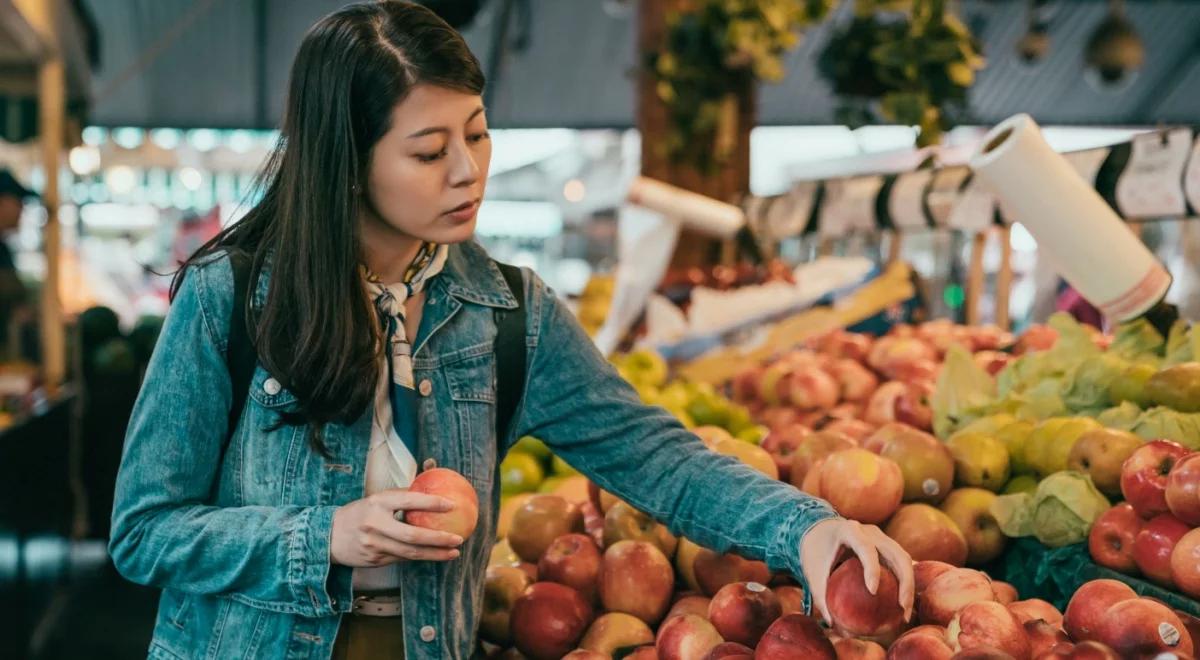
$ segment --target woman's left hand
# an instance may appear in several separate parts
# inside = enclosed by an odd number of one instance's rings
[[[870,593],[876,593],[880,578],[881,563],[893,572],[899,582],[899,601],[904,610],[906,621],[911,619],[914,596],[914,582],[911,557],[906,551],[877,527],[842,518],[833,518],[819,522],[808,531],[801,542],[801,566],[811,594],[813,604],[828,625],[833,625],[826,606],[826,585],[843,546],[853,552],[863,564],[865,584]]]

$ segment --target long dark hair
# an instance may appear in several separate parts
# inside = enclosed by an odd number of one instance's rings
[[[485,81],[478,62],[460,35],[429,9],[410,2],[388,0],[351,5],[318,21],[305,36],[293,64],[280,141],[259,175],[260,201],[240,220],[203,245],[176,273],[170,290],[173,299],[189,267],[217,250],[238,251],[251,258],[251,292],[266,265],[270,274],[265,306],[233,311],[246,315],[259,358],[266,369],[297,397],[299,409],[284,416],[284,423],[311,423],[313,448],[326,454],[321,432],[328,422],[348,423],[364,413],[373,399],[382,349],[377,320],[360,279],[359,211],[373,147],[389,129],[392,110],[418,83],[481,95]]]

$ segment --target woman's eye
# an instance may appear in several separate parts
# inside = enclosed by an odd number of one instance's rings
[[[446,152],[444,150],[433,154],[419,154],[416,156],[419,161],[425,163],[431,163],[436,161],[440,159],[446,155]]]
[[[469,136],[469,140],[473,143],[478,143],[490,138],[490,132],[484,132],[476,135]]]

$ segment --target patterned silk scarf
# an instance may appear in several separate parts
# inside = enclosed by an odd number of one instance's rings
[[[405,301],[423,291],[428,282],[444,268],[448,252],[448,246],[424,243],[408,269],[402,282],[385,285],[367,269],[363,269],[365,284],[376,309],[388,345],[376,389],[373,426],[366,466],[366,494],[410,485],[417,473],[415,454],[416,437],[402,437],[397,427],[415,429],[415,424],[396,424],[397,418],[415,415],[415,410],[404,409],[394,410],[393,401],[414,401],[414,380],[412,364],[412,346],[405,329]],[[393,397],[392,386],[402,389]]]

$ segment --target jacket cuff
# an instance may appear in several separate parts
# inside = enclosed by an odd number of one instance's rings
[[[316,506],[304,509],[296,518],[295,525],[289,534],[288,547],[288,578],[297,601],[307,607],[313,617],[333,616],[350,610],[352,603],[352,568],[333,565],[330,551],[333,516],[337,506]]]
[[[804,537],[813,526],[822,521],[839,517],[837,513],[823,500],[809,497],[800,502],[784,524],[780,526],[779,530],[769,549],[767,560],[768,565],[772,571],[786,570],[799,581],[804,593],[803,604],[805,614],[811,614],[811,596],[808,582],[802,570],[800,549]]]

